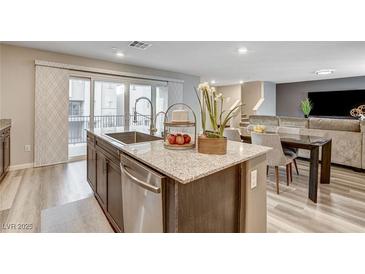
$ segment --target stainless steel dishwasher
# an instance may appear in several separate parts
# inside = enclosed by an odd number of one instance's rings
[[[150,169],[146,166],[128,156],[121,154],[120,158],[121,174],[122,196],[124,228],[124,232],[163,232],[163,203],[162,190],[166,178]]]

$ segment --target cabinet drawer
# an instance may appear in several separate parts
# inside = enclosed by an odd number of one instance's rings
[[[119,162],[119,150],[113,146],[102,140],[98,138],[97,137],[95,144],[96,142],[96,146],[99,147],[106,152],[113,158],[115,158],[112,160],[117,160],[115,161]]]

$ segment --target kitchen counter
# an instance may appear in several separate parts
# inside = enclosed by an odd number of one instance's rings
[[[198,153],[197,149],[183,150],[172,150],[164,148],[162,140],[130,144],[123,144],[104,134],[107,133],[99,130],[95,130],[90,132],[108,142],[123,152],[164,174],[184,184],[188,183],[233,166],[265,154],[271,149],[267,147],[231,141],[227,141],[227,155],[211,155]]]
[[[0,119],[0,130],[2,130],[6,128],[11,126],[11,119]]]
[[[191,182],[235,165],[249,160],[264,154],[271,149],[266,147],[242,143],[230,141],[227,144],[227,155],[211,155],[198,153],[197,149],[185,150],[171,150],[164,148],[162,139],[161,141],[156,141],[126,145],[120,147],[123,152],[130,155],[140,161],[183,184]]]

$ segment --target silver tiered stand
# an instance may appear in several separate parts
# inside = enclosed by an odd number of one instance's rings
[[[182,150],[195,148],[196,144],[196,116],[194,112],[191,107],[186,104],[182,103],[175,103],[168,108],[165,114],[164,125],[164,147],[168,149]],[[188,144],[179,145],[175,144],[169,144],[168,140],[168,136],[171,132],[169,131],[174,128],[182,128],[188,129],[184,131],[191,133],[189,134],[191,137],[191,142]],[[193,114],[194,120],[195,121],[175,121],[169,120],[169,115],[172,110],[178,106],[182,106],[186,109]],[[194,135],[192,137],[190,134]]]

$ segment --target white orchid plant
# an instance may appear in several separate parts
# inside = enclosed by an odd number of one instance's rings
[[[221,93],[217,93],[215,87],[210,87],[208,83],[207,82],[199,84],[195,90],[199,103],[201,111],[201,118],[203,133],[206,137],[211,138],[223,138],[224,129],[231,119],[237,115],[237,111],[241,106],[241,104],[233,108],[225,115],[226,111],[223,108],[223,104],[225,99]],[[207,130],[207,118],[209,118],[211,130]]]

